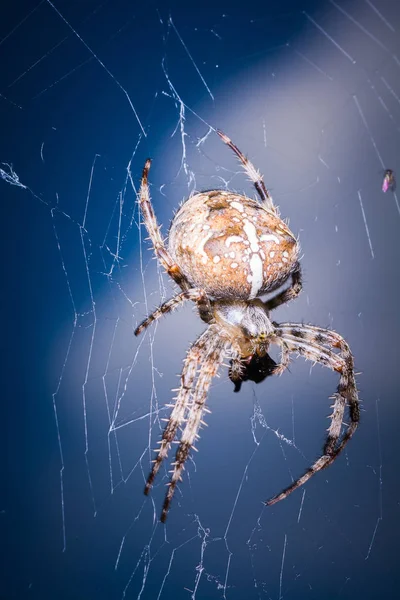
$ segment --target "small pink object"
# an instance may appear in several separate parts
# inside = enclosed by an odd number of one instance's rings
[[[393,192],[394,192],[396,187],[396,183],[393,170],[389,169],[387,169],[384,174],[384,176],[382,184],[382,191],[386,193],[389,190]]]

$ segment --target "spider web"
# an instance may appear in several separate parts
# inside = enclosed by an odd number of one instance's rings
[[[384,584],[386,597],[395,597],[399,582],[394,560],[399,531],[396,441],[398,351],[394,342],[399,334],[396,273],[399,256],[400,208],[397,193],[380,191],[385,168],[398,169],[400,155],[400,12],[390,0],[342,2],[277,3],[273,6],[228,8],[217,0],[209,9],[173,2],[171,12],[155,5],[132,6],[128,1],[81,2],[8,2],[0,27],[2,137],[0,143],[4,273],[4,410],[8,442],[2,520],[8,546],[4,598],[256,598],[376,598]],[[213,132],[217,127],[225,131],[263,174],[276,203],[301,241],[305,288],[299,299],[273,312],[274,321],[307,322],[336,329],[348,340],[355,357],[363,409],[361,425],[342,457],[285,501],[267,509],[262,503],[302,473],[321,451],[336,375],[294,359],[289,372],[259,384],[245,383],[235,395],[225,367],[213,384],[208,402],[211,413],[175,498],[165,527],[158,520],[170,466],[164,465],[149,499],[142,495],[150,464],[187,349],[204,327],[189,305],[170,315],[136,339],[132,332],[144,316],[174,292],[170,282],[157,266],[138,212],[136,194],[145,157],[154,158],[150,179],[153,204],[165,235],[176,207],[194,190],[225,188],[254,194],[238,163]]]

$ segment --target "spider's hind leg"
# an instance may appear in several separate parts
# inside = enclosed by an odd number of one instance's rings
[[[185,276],[168,251],[161,236],[160,229],[151,202],[148,181],[148,175],[151,165],[151,160],[147,159],[144,166],[142,176],[141,185],[138,196],[138,200],[145,225],[152,243],[156,257],[165,269],[168,274],[183,291],[187,291],[190,286]]]
[[[249,178],[253,183],[256,190],[260,198],[267,209],[278,215],[277,207],[274,204],[272,197],[266,187],[261,174],[254,166],[251,162],[239,149],[231,140],[228,136],[218,129],[216,132],[219,136],[232,150],[237,156],[241,162],[245,171]]]

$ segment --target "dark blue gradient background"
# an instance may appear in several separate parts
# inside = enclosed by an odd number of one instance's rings
[[[384,168],[400,171],[400,9],[394,0],[314,0],[234,4],[217,0],[211,3],[53,0],[39,3],[5,0],[0,11],[0,162],[11,164],[23,187],[0,180],[2,216],[2,405],[4,448],[1,502],[2,552],[1,599],[75,599],[315,599],[396,598],[400,583],[398,563],[399,517],[399,340],[398,294],[400,215],[397,195],[380,191]],[[289,372],[256,386],[248,382],[235,395],[225,367],[211,388],[207,424],[164,527],[157,520],[165,491],[166,471],[161,474],[150,499],[142,496],[150,455],[160,434],[157,411],[172,399],[186,349],[204,327],[189,305],[164,319],[144,337],[135,339],[132,332],[145,313],[174,292],[169,280],[157,270],[143,227],[139,233],[135,193],[127,174],[128,163],[137,187],[145,157],[154,158],[150,179],[154,208],[165,233],[178,204],[192,191],[224,186],[253,195],[253,190],[231,153],[209,129],[208,123],[225,131],[261,170],[277,204],[301,242],[305,290],[296,301],[275,311],[274,319],[333,327],[347,339],[354,353],[363,408],[361,426],[340,460],[287,500],[267,509],[261,503],[296,478],[321,452],[336,375],[295,359]]]

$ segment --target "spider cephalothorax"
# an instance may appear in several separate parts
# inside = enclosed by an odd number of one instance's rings
[[[145,487],[146,494],[150,491],[156,475],[179,429],[183,430],[181,435],[161,517],[165,521],[177,483],[181,480],[185,462],[198,436],[210,384],[226,355],[232,360],[229,374],[237,392],[244,380],[261,381],[271,374],[281,374],[288,366],[290,352],[296,352],[305,358],[331,368],[340,374],[330,425],[322,456],[297,480],[266,504],[272,504],[284,498],[307,481],[313,474],[331,464],[354,433],[359,420],[359,404],[354,375],[353,358],[346,341],[335,332],[309,325],[272,322],[269,317],[271,310],[297,296],[301,290],[301,275],[298,261],[299,249],[297,240],[280,217],[260,174],[225,134],[219,131],[218,135],[238,156],[260,197],[258,201],[230,191],[215,190],[194,194],[181,207],[172,222],[168,239],[168,250],[163,242],[150,199],[148,184],[149,160],[145,164],[139,196],[141,211],[157,258],[182,291],[159,307],[134,330],[136,336],[155,320],[189,299],[197,304],[200,317],[209,326],[190,348],[184,362],[180,386],[151,471]],[[281,362],[277,366],[268,354],[268,347],[273,343],[281,347]],[[258,297],[275,290],[291,278],[291,286],[265,302]],[[350,424],[341,436],[345,406],[349,408]]]

